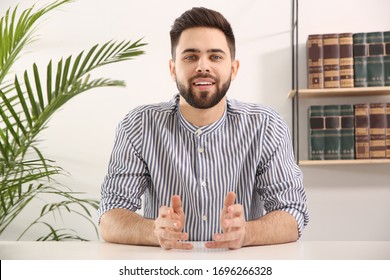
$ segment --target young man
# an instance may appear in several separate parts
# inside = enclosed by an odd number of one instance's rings
[[[102,186],[102,198],[99,211],[101,235],[107,242],[160,246],[166,249],[192,249],[192,243],[183,241],[207,241],[205,246],[209,248],[226,248],[235,249],[246,246],[283,243],[297,240],[308,221],[306,199],[301,172],[295,163],[288,128],[284,121],[271,109],[262,105],[248,104],[226,98],[230,83],[237,75],[239,63],[235,58],[235,39],[230,25],[220,13],[204,8],[193,8],[176,19],[170,33],[171,37],[172,59],[170,63],[170,73],[180,93],[169,102],[139,107],[131,111],[119,125],[107,175]],[[144,217],[134,212],[141,208],[141,195],[144,195]]]

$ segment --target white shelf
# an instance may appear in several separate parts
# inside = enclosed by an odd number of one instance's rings
[[[328,97],[346,97],[367,96],[390,95],[390,87],[388,86],[386,87],[369,87],[347,88],[343,88],[321,89],[299,89],[299,98],[305,98]],[[288,93],[288,98],[292,98],[296,96],[296,90],[290,90],[289,95]]]
[[[363,165],[384,164],[390,164],[390,159],[372,159],[360,160],[357,159],[353,160],[300,160],[299,162],[299,166],[312,166],[331,165]]]

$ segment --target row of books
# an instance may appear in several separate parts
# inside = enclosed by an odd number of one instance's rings
[[[307,43],[307,62],[308,88],[312,89],[329,88],[342,88],[361,87],[384,86],[390,86],[390,31],[381,32],[320,34],[312,34],[308,36]]]
[[[313,105],[308,108],[309,128],[309,160],[316,160],[370,159],[390,159],[390,103],[365,103],[361,104],[327,105]]]

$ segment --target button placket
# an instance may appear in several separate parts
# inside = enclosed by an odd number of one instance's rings
[[[203,133],[201,129],[197,129],[199,130],[196,130],[195,134],[197,137],[197,149],[199,160],[200,162],[204,163],[205,159],[204,154],[205,150],[204,145],[204,141],[202,133]],[[208,186],[207,181],[205,177],[205,174],[201,174],[206,171],[205,170],[201,170],[199,176],[200,190],[201,200],[205,202],[207,204],[205,201],[205,197],[204,197],[207,192],[205,189]],[[207,205],[201,205],[200,207],[201,215],[201,222],[203,223],[207,223],[208,221],[208,217],[204,207]]]

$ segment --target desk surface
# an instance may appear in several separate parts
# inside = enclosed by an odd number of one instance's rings
[[[193,251],[169,250],[165,250],[159,247],[124,245],[101,242],[45,242],[15,241],[0,241],[0,259],[5,260],[21,259],[26,260],[38,259],[41,260],[47,260],[51,259],[58,260],[102,260],[106,259],[117,260],[151,260],[155,259],[166,260],[184,260],[193,259],[204,260],[213,259],[250,260],[257,259],[280,260],[288,260],[292,259],[301,260],[309,259],[318,260],[339,260],[343,259],[354,260],[362,259],[363,260],[390,260],[390,241],[301,241],[285,244],[267,246],[247,247],[236,250],[215,249],[215,250],[205,248],[203,242],[195,242]]]

